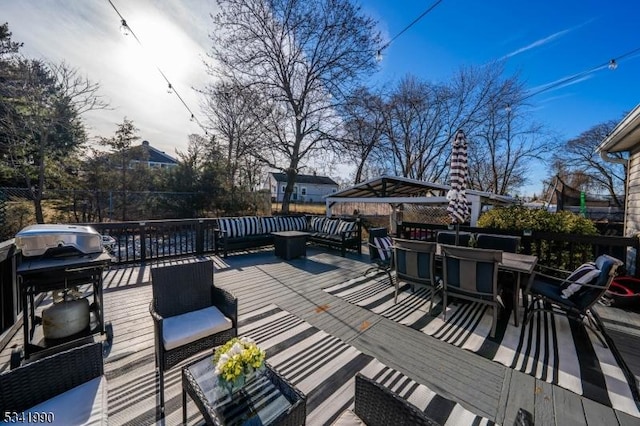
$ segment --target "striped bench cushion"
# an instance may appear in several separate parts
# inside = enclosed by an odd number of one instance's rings
[[[337,234],[338,232],[338,227],[340,220],[338,219],[327,219],[325,222],[321,232],[328,234]]]
[[[278,218],[280,222],[280,231],[307,231],[307,222],[306,217],[302,216],[283,216]]]
[[[225,232],[228,238],[238,237],[256,235],[262,234],[262,227],[259,218],[249,216],[247,217],[221,218],[218,219],[218,223],[221,230]]]
[[[325,222],[329,219],[325,217],[315,216],[310,219],[310,230],[313,232],[323,232],[323,228],[325,224]]]
[[[340,220],[337,229],[337,234],[342,234],[342,232],[344,232],[355,231],[356,227],[356,223],[357,222]],[[346,237],[353,237],[353,235],[349,235]]]
[[[278,217],[261,217],[260,219],[263,233],[268,234],[272,232],[275,232],[280,231],[280,225],[279,227]]]

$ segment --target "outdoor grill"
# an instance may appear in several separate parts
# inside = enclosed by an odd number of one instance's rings
[[[24,316],[24,356],[27,360],[31,354],[59,347],[66,348],[70,345],[81,344],[97,333],[105,333],[102,294],[102,273],[111,261],[110,255],[103,250],[101,235],[93,227],[74,225],[33,225],[25,228],[16,235],[16,245],[22,252],[22,260],[17,269]],[[45,309],[36,312],[36,298],[48,292],[52,293],[53,303]],[[85,285],[89,285],[86,294],[78,290]],[[12,368],[16,363],[12,355]]]

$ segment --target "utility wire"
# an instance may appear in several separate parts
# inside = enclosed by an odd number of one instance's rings
[[[208,131],[201,123],[176,89],[162,70],[156,63],[152,61],[154,66],[163,78],[167,84],[168,90],[174,93],[188,112],[189,112],[191,120],[196,122],[199,127],[205,132],[205,135],[208,135]],[[122,27],[126,28],[143,50],[145,50],[144,46],[133,30],[128,24],[124,17],[116,7],[112,1],[113,0],[107,0],[119,17],[121,21]]]
[[[442,2],[442,0],[438,0],[434,3],[415,19],[404,28],[392,38],[378,50],[378,54],[379,54],[401,35],[409,29],[418,22]]]
[[[615,58],[586,70],[566,77],[546,85],[524,96],[520,101],[523,101],[532,97],[553,89],[563,86],[579,79],[602,69],[609,68],[615,69],[620,61],[639,52],[640,52],[640,46]]]

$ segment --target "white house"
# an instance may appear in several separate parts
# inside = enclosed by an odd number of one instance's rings
[[[336,193],[339,186],[334,180],[326,176],[310,175],[304,175],[300,174],[296,176],[291,201],[295,202],[316,203],[324,202],[323,197]],[[287,177],[285,173],[270,172],[267,177],[264,188],[270,190],[272,202],[282,202],[287,182]]]
[[[640,103],[621,121],[596,149],[602,158],[606,161],[627,163],[627,170],[625,196],[624,236],[634,236],[640,234]],[[631,250],[627,255],[627,270],[635,269],[635,254]],[[612,157],[608,154],[608,153],[629,152],[629,160]]]

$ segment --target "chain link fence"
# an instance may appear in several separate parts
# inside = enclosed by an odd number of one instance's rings
[[[165,192],[151,191],[139,192],[68,190],[47,190],[42,195],[42,208],[45,223],[76,223],[188,218],[246,214],[271,214],[271,206],[269,194],[262,191],[252,192],[237,191],[216,197],[209,194],[193,192]],[[18,188],[0,187],[0,237],[4,240],[12,237],[25,226],[36,223],[36,219],[33,193],[27,188]]]

